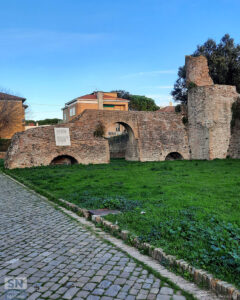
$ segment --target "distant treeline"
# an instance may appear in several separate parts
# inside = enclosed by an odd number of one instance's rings
[[[52,118],[53,119],[36,120],[38,121],[32,120],[26,120],[25,123],[27,125],[33,125],[31,124],[37,125],[38,122],[38,125],[52,125],[60,123],[63,120],[56,118]]]

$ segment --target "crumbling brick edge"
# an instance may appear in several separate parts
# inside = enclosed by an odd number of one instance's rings
[[[86,209],[81,208],[74,204],[62,199],[58,199],[64,207],[69,209],[79,215],[91,220],[95,223],[101,225],[109,232],[127,242],[131,241],[131,245],[135,247],[140,250],[144,250],[148,255],[160,263],[173,268],[178,270],[180,274],[188,272],[192,276],[193,282],[202,287],[203,286],[208,289],[212,291],[218,295],[222,295],[227,296],[227,299],[236,300],[240,300],[240,291],[236,289],[233,285],[215,278],[210,274],[203,270],[195,268],[182,259],[178,260],[175,256],[168,255],[160,248],[155,248],[151,245],[147,243],[141,243],[136,236],[133,236],[129,231],[125,230],[121,230],[118,225],[115,225],[98,215],[91,215],[89,211]]]
[[[48,192],[41,193],[40,189],[37,189],[32,185],[23,181],[17,176],[9,175],[8,172],[4,172],[6,176],[10,178],[26,188],[31,189],[31,191],[35,193],[44,199],[47,199],[54,202],[59,205],[93,222],[102,226],[105,230],[126,242],[131,241],[131,245],[140,250],[144,250],[148,255],[166,267],[171,267],[176,270],[181,274],[188,273],[192,276],[193,282],[200,286],[212,291],[218,295],[225,296],[230,300],[240,300],[240,291],[233,286],[233,285],[215,278],[210,274],[203,270],[195,268],[183,260],[182,259],[178,260],[175,256],[168,255],[160,248],[155,248],[151,245],[147,243],[141,243],[136,236],[132,235],[129,231],[125,230],[121,230],[119,226],[112,223],[104,219],[98,215],[91,215],[89,211],[78,206],[63,199],[58,199],[48,193]]]

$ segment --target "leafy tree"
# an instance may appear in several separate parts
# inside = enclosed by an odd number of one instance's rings
[[[27,125],[32,123],[36,125],[38,122],[38,125],[53,125],[58,124],[63,120],[56,118],[51,118],[53,119],[49,119],[37,120],[38,121],[32,120],[26,120],[25,123]]]
[[[130,93],[128,91],[122,90],[114,90],[110,92],[116,92],[119,98],[121,98],[125,99],[130,100]]]
[[[129,110],[136,111],[155,111],[159,109],[154,100],[145,96],[137,95],[133,95],[128,92],[124,90],[116,90],[111,92],[117,92],[119,98],[130,100],[129,105]]]
[[[145,96],[135,95],[130,95],[130,97],[129,110],[138,111],[155,111],[159,109],[159,108],[156,104],[154,100]]]
[[[34,124],[36,124],[36,121],[34,120],[25,120],[25,125]]]
[[[62,119],[54,118],[52,119],[47,119],[35,121],[40,125],[51,125],[58,124],[61,120]]]
[[[227,34],[225,34],[218,45],[213,39],[209,39],[202,45],[198,45],[196,51],[191,55],[198,56],[202,55],[206,57],[208,61],[209,71],[210,75],[213,80],[215,84],[221,84],[232,85],[236,86],[238,92],[240,93],[240,45],[234,43],[234,39]],[[184,104],[188,103],[187,102],[187,96],[188,90],[186,84],[186,73],[185,66],[179,68],[178,74],[178,78],[171,93],[175,101],[179,101]]]

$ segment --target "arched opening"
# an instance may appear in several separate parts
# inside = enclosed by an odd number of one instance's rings
[[[131,127],[127,124],[123,122],[117,122],[107,128],[106,137],[108,139],[110,151],[110,158],[125,158],[126,160],[133,161],[138,161],[139,159],[138,145],[138,141],[135,137],[134,133]]]
[[[165,159],[166,161],[169,160],[183,160],[183,157],[180,153],[176,152],[172,152],[168,154]]]
[[[78,163],[76,159],[74,157],[67,155],[61,155],[56,157],[51,161],[50,165],[69,165],[76,164]]]

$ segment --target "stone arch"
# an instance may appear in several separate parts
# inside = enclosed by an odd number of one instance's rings
[[[50,165],[68,165],[77,164],[78,162],[73,156],[67,155],[58,155],[56,156],[52,159],[51,160]]]
[[[171,152],[166,156],[165,160],[182,160],[184,159],[182,155],[178,152]]]
[[[110,153],[110,157],[115,158],[125,158],[126,160],[133,161],[138,161],[139,159],[139,155],[138,140],[136,137],[133,129],[129,124],[122,121],[116,121],[111,124],[111,125],[116,124],[118,124],[124,127],[125,131],[122,132],[122,134],[114,136],[115,137],[108,137],[109,143]]]

